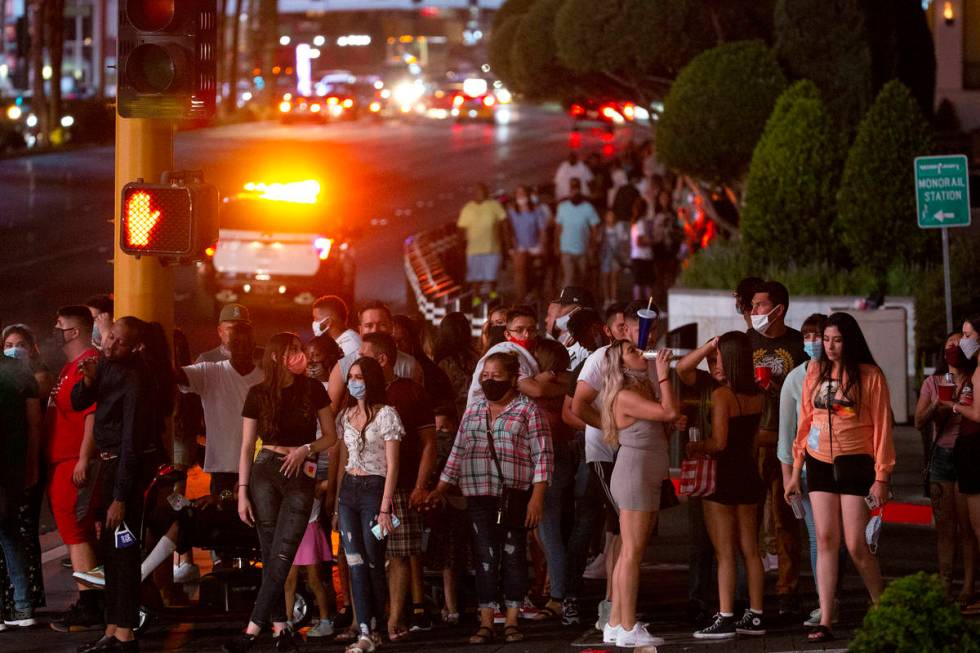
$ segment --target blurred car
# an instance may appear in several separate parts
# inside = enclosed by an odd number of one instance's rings
[[[479,78],[469,78],[464,80],[452,97],[450,114],[457,122],[472,121],[479,121],[495,123],[495,114],[498,101],[496,96],[492,91],[487,81]]]
[[[631,102],[614,100],[602,100],[591,98],[574,100],[568,104],[567,109],[569,115],[573,120],[573,130],[577,130],[583,125],[593,124],[601,126],[611,130],[616,126],[642,119],[646,119],[648,115],[644,109]]]
[[[340,217],[326,214],[318,200],[320,185],[314,180],[285,183],[247,183],[242,192],[223,200],[219,221],[218,241],[207,250],[208,259],[198,266],[205,283],[218,303],[238,302],[256,304],[286,304],[308,306],[322,294],[337,294],[350,304],[354,298],[355,265],[353,240],[354,232]]]
[[[348,120],[356,120],[358,113],[358,107],[353,97],[346,94],[331,94],[323,97],[298,95],[286,93],[279,104],[279,115],[281,124],[287,124],[304,121],[309,122],[326,123],[331,121]]]

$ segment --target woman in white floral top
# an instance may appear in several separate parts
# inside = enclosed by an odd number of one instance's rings
[[[387,583],[385,573],[385,536],[392,531],[392,498],[398,475],[399,443],[406,432],[395,409],[386,404],[384,375],[376,360],[361,357],[350,368],[347,379],[348,397],[346,405],[338,412],[337,425],[340,442],[340,475],[338,499],[339,530],[350,571],[352,593],[358,624],[358,640],[346,650],[358,653],[372,651],[381,643],[377,628],[385,613]],[[370,530],[376,525],[380,526],[382,539],[376,538]]]

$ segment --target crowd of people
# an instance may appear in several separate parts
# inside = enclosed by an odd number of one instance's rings
[[[312,338],[305,343],[293,332],[277,333],[258,351],[247,307],[225,305],[217,328],[220,344],[191,364],[184,337],[176,333],[173,354],[162,326],[127,316],[114,319],[110,297],[58,309],[53,326],[67,363],[56,376],[42,362],[33,330],[21,324],[6,327],[0,359],[0,421],[4,451],[0,463],[0,538],[3,623],[10,628],[30,627],[44,601],[38,534],[39,505],[46,494],[78,582],[78,602],[51,627],[67,632],[105,626],[100,637],[79,652],[136,651],[141,583],[193,546],[194,521],[182,507],[195,504],[210,519],[231,515],[244,540],[252,533],[261,549],[262,580],[246,628],[223,645],[231,653],[249,651],[263,631],[271,628],[277,651],[297,650],[291,607],[301,572],[313,587],[319,613],[305,637],[337,639],[357,653],[421,634],[432,627],[423,570],[441,574],[441,620],[454,625],[473,606],[479,620],[469,644],[523,641],[522,617],[553,618],[568,626],[582,622],[585,569],[605,569],[606,586],[594,622],[605,643],[628,648],[663,643],[637,616],[640,568],[662,509],[678,503],[668,469],[669,441],[675,436],[689,459],[714,464],[714,486],[687,501],[690,535],[689,597],[699,640],[766,634],[762,534],[768,514],[780,563],[776,588],[780,616],[802,614],[800,602],[801,520],[805,523],[819,604],[804,622],[814,643],[832,639],[843,556],[849,556],[874,603],[885,585],[875,555],[880,508],[887,502],[895,456],[888,386],[855,319],[848,314],[812,315],[796,330],[785,323],[790,295],[780,282],[749,278],[733,294],[747,329],[717,335],[681,358],[654,346],[665,331],[652,300],[612,304],[600,312],[587,289],[565,286],[543,319],[524,304],[495,308],[476,339],[467,315],[450,312],[433,331],[377,302],[366,302],[353,317],[340,297],[323,296],[312,306]],[[969,318],[947,341],[945,368],[925,382],[915,420],[936,425],[929,465],[940,533],[940,569],[952,592],[952,558],[958,541],[970,555],[980,526],[980,409],[973,402],[980,319]],[[195,465],[199,427],[190,396],[200,397],[206,441],[201,467],[210,477],[209,496],[190,504],[176,486],[163,507],[143,504],[160,464]],[[458,584],[473,575],[475,607]],[[972,595],[974,565],[968,564],[963,594]],[[230,565],[217,545],[212,564]]]
[[[647,142],[607,161],[594,152],[582,159],[574,149],[556,170],[551,188],[522,186],[495,198],[482,183],[476,186],[472,200],[463,207],[456,222],[466,236],[467,280],[477,298],[495,300],[500,292],[497,286],[502,266],[510,266],[513,277],[513,300],[519,304],[545,303],[563,286],[595,284],[604,307],[620,299],[620,283],[630,284],[633,299],[652,296],[661,306],[683,263],[715,239],[717,226],[707,213],[701,193],[689,191],[681,179],[667,172],[657,161],[653,143]],[[727,206],[722,198],[716,198],[717,207]]]

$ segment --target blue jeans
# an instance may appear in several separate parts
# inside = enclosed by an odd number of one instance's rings
[[[587,565],[587,558],[591,540],[594,533],[603,527],[603,521],[606,515],[606,509],[603,491],[589,464],[583,461],[577,467],[574,479],[575,501],[574,521],[567,545],[564,588],[566,598],[580,598],[583,582],[583,573]]]
[[[385,478],[381,476],[356,476],[345,474],[339,494],[338,507],[341,537],[351,577],[351,592],[360,631],[364,635],[376,630],[385,613],[387,585],[385,570],[385,541],[377,539],[371,532],[380,510],[384,490]]]
[[[498,497],[490,496],[468,496],[467,507],[473,530],[476,571],[476,586],[479,608],[498,608],[498,595],[502,589],[506,608],[518,608],[522,605],[528,584],[528,573],[526,551],[527,532],[522,529],[508,529],[497,524]]]
[[[575,481],[576,465],[575,455],[568,443],[554,446],[554,470],[552,478],[545,495],[544,509],[538,532],[547,563],[548,573],[551,582],[550,597],[556,600],[562,600],[566,594],[566,546],[562,536],[562,515],[565,496],[571,489]]]
[[[11,517],[19,510],[17,506],[11,505],[5,517],[0,520],[0,546],[6,565],[7,575],[13,587],[14,608],[19,611],[28,609],[32,607],[29,595],[28,560],[26,544],[19,535],[17,521]]]

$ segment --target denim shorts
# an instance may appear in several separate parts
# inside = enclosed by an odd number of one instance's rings
[[[929,467],[929,478],[931,482],[956,482],[958,478],[954,459],[953,448],[949,448],[937,446],[933,450]]]

